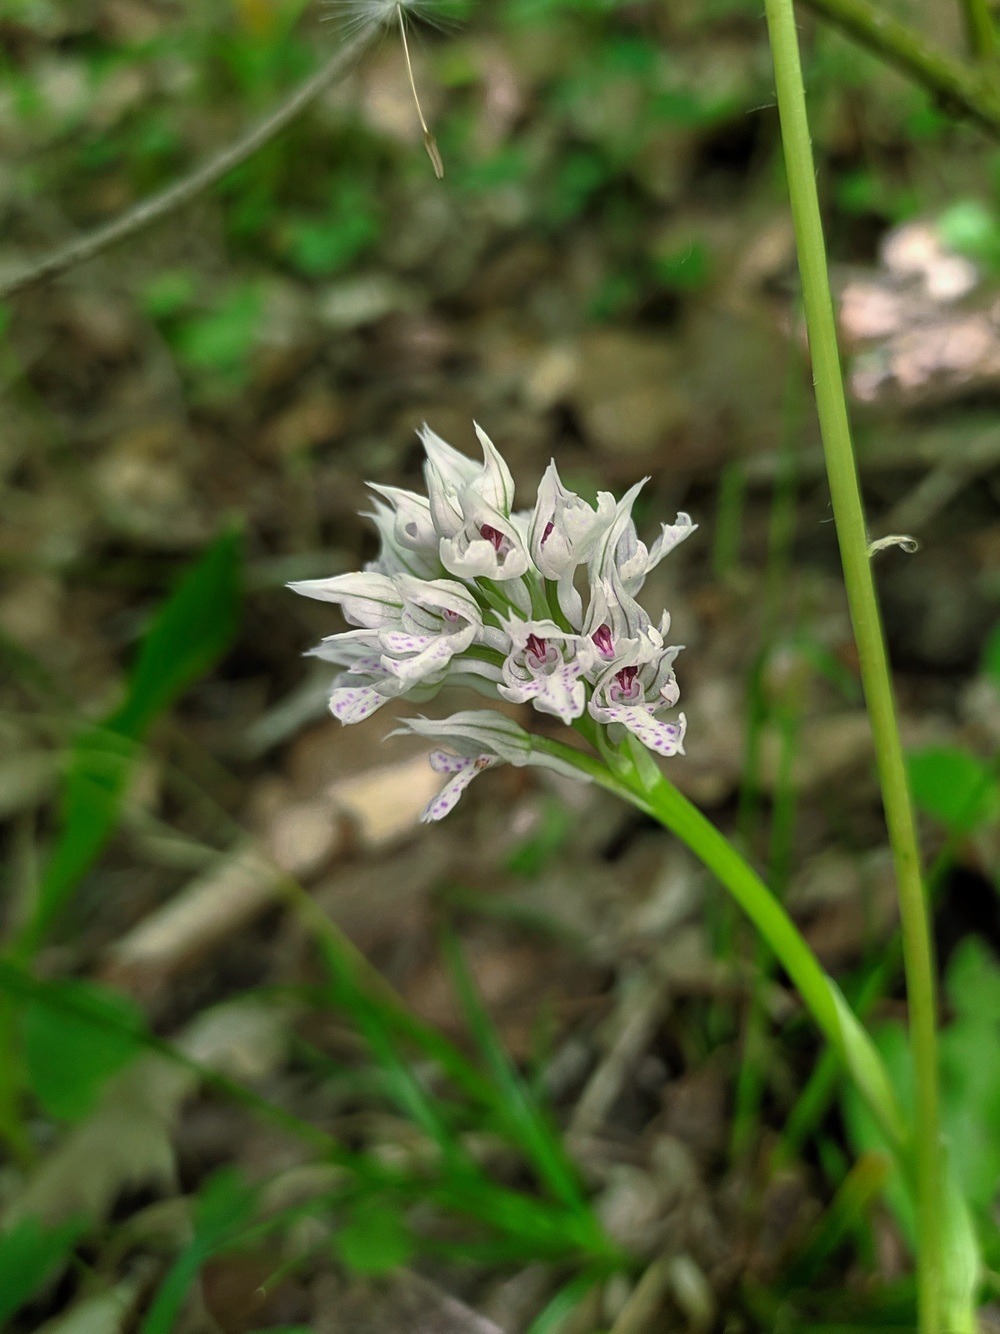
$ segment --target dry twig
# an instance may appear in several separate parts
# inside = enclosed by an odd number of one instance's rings
[[[186,205],[248,159],[277,136],[350,68],[377,29],[378,24],[368,24],[345,41],[319,70],[295,89],[284,102],[242,136],[185,177],[143,201],[134,208],[33,263],[4,281],[0,279],[0,299],[4,299],[58,275],[130,237]]]

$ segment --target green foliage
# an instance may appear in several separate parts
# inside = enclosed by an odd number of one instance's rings
[[[319,215],[292,217],[279,230],[279,248],[294,268],[307,277],[329,276],[345,268],[362,255],[378,240],[381,232],[381,219],[372,191],[359,181],[345,180],[334,185],[327,208]]]
[[[339,1259],[358,1274],[375,1275],[386,1273],[407,1263],[414,1252],[414,1242],[401,1212],[384,1201],[364,1200],[355,1207],[349,1220],[334,1235],[334,1249]]]
[[[953,1016],[940,1035],[941,1112],[943,1140],[947,1148],[945,1213],[947,1217],[946,1238],[950,1247],[949,1280],[956,1288],[975,1284],[978,1272],[977,1241],[970,1227],[970,1215],[986,1239],[988,1250],[996,1253],[998,1246],[992,1215],[1000,1186],[1000,966],[981,939],[969,937],[957,948],[949,964],[944,986]],[[912,1117],[914,1104],[913,1070],[905,1027],[896,1022],[882,1025],[873,1035],[902,1105]],[[858,1152],[886,1152],[887,1147],[879,1129],[852,1087],[844,1090],[845,1118],[850,1138]],[[914,1244],[915,1228],[912,1198],[898,1168],[893,1168],[884,1196],[910,1246]]]
[[[201,1267],[207,1259],[234,1244],[253,1218],[258,1192],[235,1170],[225,1169],[211,1175],[201,1188],[193,1222],[193,1235],[187,1245],[176,1258],[160,1286],[140,1328],[140,1334],[173,1334],[185,1298]]]
[[[541,819],[537,828],[511,852],[506,863],[507,869],[514,874],[530,878],[535,878],[566,845],[572,837],[577,818],[573,812],[562,803],[555,801],[544,801],[541,810]]]
[[[45,1112],[56,1118],[73,1121],[86,1116],[93,1108],[104,1082],[141,1050],[144,1018],[140,1010],[125,996],[81,979],[53,982],[25,1005],[19,1015],[26,1073],[33,1093]]]
[[[417,1182],[402,1177],[372,1182],[356,1204],[345,1233],[363,1264],[373,1264],[402,1248],[405,1233],[402,1201],[412,1199],[431,1203],[474,1226],[472,1236],[446,1246],[448,1253],[467,1258],[587,1260],[610,1266],[621,1260],[596,1221],[559,1136],[505,1054],[453,942],[445,945],[458,994],[486,1072],[485,1077],[437,1032],[422,1025],[385,996],[359,984],[355,964],[328,935],[319,941],[331,982],[331,1000],[356,1025],[383,1074],[388,1097],[437,1149],[437,1171]],[[508,1189],[494,1182],[467,1150],[462,1137],[465,1127],[493,1131],[525,1157],[543,1191],[537,1196]],[[426,1074],[403,1052],[403,1042],[446,1075],[453,1088],[431,1090]],[[372,1238],[374,1217],[386,1223],[388,1241],[384,1253]],[[407,1243],[415,1247],[426,1245],[416,1235]],[[385,1222],[390,1214],[397,1218],[398,1225]]]
[[[499,1096],[496,1105],[506,1131],[530,1158],[541,1180],[555,1198],[586,1220],[590,1217],[577,1172],[561,1141],[509,1059],[477,991],[455,938],[449,935],[445,937],[445,949],[455,987],[469,1028]]]
[[[941,214],[937,221],[941,238],[946,246],[977,261],[993,272],[1000,271],[1000,219],[995,211],[976,199],[958,200]]]
[[[53,1228],[47,1228],[38,1219],[28,1216],[0,1234],[0,1322],[6,1321],[50,1280],[65,1263],[86,1231],[86,1221],[78,1218],[70,1219]]]
[[[1000,691],[1000,624],[994,628],[988,639],[981,659],[981,670],[992,683]]]
[[[170,335],[170,340],[184,365],[195,371],[213,372],[240,384],[248,378],[248,361],[257,339],[263,308],[263,297],[258,285],[251,283],[243,283],[233,288],[213,309],[193,315],[178,323]]]
[[[659,283],[668,290],[681,293],[701,291],[709,281],[711,269],[710,255],[707,247],[702,241],[692,238],[687,244],[653,254],[653,269]]]
[[[113,832],[140,742],[157,715],[165,711],[228,647],[239,623],[242,552],[240,536],[229,532],[215,541],[180,581],[176,589],[154,617],[144,637],[123,702],[100,727],[86,727],[77,738],[70,753],[62,795],[61,831],[40,882],[37,909],[22,944],[32,948],[43,936]]]
[[[992,768],[969,752],[953,746],[934,746],[911,752],[907,758],[908,775],[914,800],[919,808],[940,821],[955,833],[966,833],[995,819],[1000,810],[1000,786]]]
[[[894,222],[899,222],[919,211],[920,203],[914,192],[891,181],[885,175],[866,167],[842,172],[836,176],[834,184],[836,204],[845,213],[851,215],[877,214]]]
[[[157,274],[145,287],[141,294],[141,302],[148,316],[157,322],[168,320],[181,314],[192,306],[196,298],[197,284],[195,276],[189,270],[167,269]]]
[[[1000,967],[982,940],[970,936],[957,947],[948,969],[945,988],[955,1016],[941,1035],[943,1120],[948,1132],[951,1160],[966,1198],[979,1215],[985,1217],[995,1201],[1000,1183]]]
[[[611,173],[608,165],[601,155],[592,150],[579,149],[565,154],[557,166],[549,200],[545,212],[549,221],[557,226],[580,216],[593,196],[610,178]]]

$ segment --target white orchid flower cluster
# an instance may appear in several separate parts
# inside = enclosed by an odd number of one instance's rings
[[[595,508],[564,487],[553,461],[545,471],[532,512],[515,512],[512,473],[484,431],[475,427],[484,454],[481,465],[458,452],[426,426],[419,432],[425,451],[426,498],[406,490],[376,485],[373,518],[383,543],[380,555],[365,571],[290,584],[300,594],[339,604],[352,629],[324,639],[311,653],[342,668],[330,693],[330,710],[343,724],[358,723],[398,696],[426,701],[445,684],[468,685],[487,695],[531,706],[595,737],[594,723],[615,743],[626,731],[661,756],[683,752],[685,717],[666,718],[679,696],[673,665],[679,647],[666,645],[670,619],[665,611],[656,626],[635,599],[648,573],[696,527],[687,514],[679,514],[648,549],[638,538],[631,515],[641,482],[617,502],[609,492],[599,492]],[[406,728],[448,744],[455,753],[433,751],[431,765],[450,777],[422,818],[441,819],[454,805],[477,772],[500,762],[570,767],[533,744],[532,735],[497,711],[464,711],[444,720],[410,719]]]

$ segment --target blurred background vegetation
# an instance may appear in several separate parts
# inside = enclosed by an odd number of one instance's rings
[[[905,1099],[908,1079],[891,874],[814,422],[764,23],[752,0],[460,0],[409,30],[415,75],[447,169],[438,183],[424,154],[398,35],[387,33],[282,134],[163,223],[0,306],[0,788],[3,954],[0,960],[0,1323],[19,1334],[284,1330],[450,1334],[913,1329],[912,1217],[873,1128],[827,1061],[784,980],[684,850],[606,797],[525,771],[491,773],[442,827],[415,826],[434,779],[414,738],[381,744],[385,720],[345,732],[324,713],[326,678],[299,655],[336,625],[327,609],[289,596],[285,581],[346,571],[374,554],[364,481],[418,486],[420,422],[472,453],[475,417],[510,460],[525,504],[550,456],[584,495],[650,475],[639,517],[650,526],[687,508],[702,528],[655,577],[678,638],[689,751],[670,775],[748,849],[873,1028]],[[876,558],[936,908],[946,1025],[943,1041],[945,1123],[984,1245],[983,1328],[1000,1328],[1000,903],[1000,421],[1000,149],[803,9],[800,27],[872,534],[912,533],[922,549]],[[0,0],[0,279],[184,175],[309,78],[341,41],[343,10],[284,0]],[[899,0],[895,10],[952,53],[962,49],[960,11],[941,0]]]

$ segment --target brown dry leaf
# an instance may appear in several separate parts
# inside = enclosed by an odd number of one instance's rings
[[[106,1218],[119,1195],[128,1188],[151,1187],[169,1193],[176,1188],[176,1162],[172,1141],[175,1124],[183,1103],[198,1086],[198,1075],[185,1066],[153,1053],[145,1053],[108,1082],[95,1112],[72,1129],[40,1165],[2,1214],[5,1227],[30,1214],[51,1225],[78,1213],[97,1219]],[[177,1048],[192,1060],[212,1070],[240,1080],[260,1080],[275,1070],[285,1058],[287,1017],[275,1004],[238,1001],[204,1012],[175,1039]]]
[[[315,1312],[312,1322],[314,1334],[465,1334],[504,1334],[500,1327],[422,1277],[405,1270],[385,1279],[368,1282],[357,1281],[349,1286],[325,1274],[317,1281],[314,1291]]]
[[[102,978],[148,1000],[161,992],[175,974],[201,960],[278,900],[284,872],[256,846],[247,844],[223,856],[200,877],[124,935],[108,950],[101,972]]]
[[[352,821],[362,846],[370,851],[391,846],[416,830],[420,813],[441,787],[441,777],[430,767],[426,751],[411,758],[381,766],[335,783],[328,790],[328,796],[334,807]]]
[[[585,335],[581,345],[581,372],[574,398],[586,433],[609,462],[633,469],[646,457],[663,448],[669,438],[688,420],[692,408],[682,387],[682,373],[674,350],[661,339],[618,330],[602,330]]]

